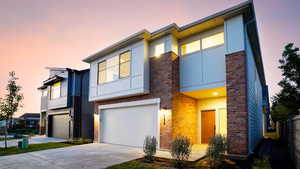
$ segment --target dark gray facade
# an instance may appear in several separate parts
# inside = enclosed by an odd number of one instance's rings
[[[79,71],[77,70],[66,68],[49,68],[49,78],[42,82],[42,86],[38,88],[42,93],[41,100],[41,122],[40,133],[45,134],[50,137],[73,138],[77,138],[81,137],[86,138],[93,138],[93,103],[88,101],[89,79],[89,69]],[[59,97],[51,98],[51,92],[55,92],[50,88],[59,82]]]

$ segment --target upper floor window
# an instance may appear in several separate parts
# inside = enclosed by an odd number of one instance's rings
[[[224,32],[220,32],[222,33],[218,33],[208,37],[202,39],[202,49],[206,49],[209,48],[223,44],[224,44]]]
[[[120,78],[124,78],[129,76],[130,74],[130,63],[131,65],[130,58],[130,52],[128,51],[129,52],[122,53],[120,56]]]
[[[102,83],[114,81],[119,79],[120,78],[128,77],[130,74],[130,61],[131,55],[130,51],[128,51],[116,56],[115,56],[99,63],[98,66],[98,82],[99,84]]]
[[[61,87],[61,83],[60,82],[56,82],[58,83],[54,83],[51,87],[50,94],[50,99],[55,99],[60,97],[61,92],[60,91]]]
[[[42,90],[41,96],[43,97],[47,96],[47,89],[43,89],[45,90]]]
[[[164,53],[165,49],[165,44],[164,43],[160,43],[160,44],[155,45],[154,50],[154,56],[159,56]]]
[[[182,45],[181,48],[181,55],[184,55],[195,52],[200,50],[200,40],[198,40]]]

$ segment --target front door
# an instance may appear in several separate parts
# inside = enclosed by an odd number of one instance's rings
[[[215,112],[214,110],[211,110],[207,111],[202,111],[201,114],[201,143],[204,144],[208,144],[209,141],[211,137],[213,137],[215,134]]]

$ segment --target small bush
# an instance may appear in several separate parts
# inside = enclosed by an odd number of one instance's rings
[[[173,158],[175,161],[175,166],[178,168],[184,168],[184,163],[189,157],[191,153],[192,144],[191,143],[189,138],[184,136],[179,136],[175,138],[175,139],[171,144],[171,154]]]
[[[81,144],[88,144],[93,142],[92,139],[82,138],[75,138],[68,141],[70,144],[80,145]]]
[[[269,162],[269,157],[264,157],[260,159],[254,159],[253,168],[254,169],[271,169],[270,160]]]
[[[227,150],[227,141],[226,137],[225,137],[221,135],[217,135],[213,137],[212,137],[209,142],[207,150],[207,153],[206,153],[209,159],[209,162],[210,168],[218,168],[218,167],[222,162],[225,158],[225,154]]]
[[[154,137],[150,136],[146,136],[145,140],[144,141],[143,150],[145,154],[145,159],[151,162],[152,161],[154,160],[154,155],[156,154],[157,142],[156,138],[153,136]]]

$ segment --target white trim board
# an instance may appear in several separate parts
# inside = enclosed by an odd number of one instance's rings
[[[100,111],[101,109],[118,108],[125,107],[129,107],[141,105],[156,104],[160,103],[160,98],[157,98],[153,99],[149,99],[137,101],[124,102],[120,103],[112,104],[102,105],[98,106],[98,110]]]

